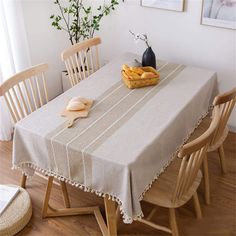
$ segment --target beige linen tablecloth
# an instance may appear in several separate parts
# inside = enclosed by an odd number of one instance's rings
[[[102,196],[106,194],[119,203],[125,224],[130,223],[135,219],[142,216],[140,202],[144,194],[151,184],[169,164],[177,150],[186,140],[202,118],[206,115],[216,89],[216,74],[208,70],[159,61],[158,66],[161,76],[161,82],[157,86],[131,90],[126,87],[121,80],[121,67],[123,63],[132,64],[137,55],[127,53],[106,65],[87,79],[53,100],[18,123],[15,128],[13,155],[13,168],[19,168],[29,176],[33,175],[35,169],[59,179],[63,179],[71,184]],[[81,96],[94,99],[94,104],[88,118],[77,120],[72,128],[66,128],[66,119],[60,116],[69,99],[75,96]]]

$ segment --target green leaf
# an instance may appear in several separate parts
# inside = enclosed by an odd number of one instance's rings
[[[72,44],[81,40],[89,38],[93,36],[94,32],[100,30],[100,23],[104,16],[108,15],[115,10],[115,6],[119,4],[119,0],[110,0],[110,3],[106,4],[106,3],[100,5],[96,8],[92,8],[92,6],[86,6],[85,0],[71,0],[63,1],[64,6],[61,5],[62,1],[58,0],[54,0],[54,4],[56,4],[60,14],[56,15],[52,14],[50,17],[52,26],[59,30],[66,30],[68,34],[70,40]]]

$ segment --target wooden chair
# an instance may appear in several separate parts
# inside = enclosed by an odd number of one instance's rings
[[[39,64],[16,74],[3,83],[0,87],[0,96],[3,96],[6,102],[7,106],[9,110],[14,123],[19,121],[48,102],[48,96],[46,83],[45,79],[44,74],[48,69],[48,64]],[[65,204],[68,208],[70,205],[66,187],[65,182],[61,181],[60,182],[64,198]],[[27,177],[23,173],[21,181],[21,187],[26,188],[26,181]]]
[[[215,115],[215,111],[219,106],[220,108],[220,119],[219,126],[216,131],[211,141],[207,151],[208,153],[217,150],[219,155],[222,173],[224,174],[228,172],[226,167],[224,150],[223,145],[228,133],[227,124],[228,120],[236,102],[236,87],[231,90],[223,94],[216,96],[213,102],[214,109],[213,110],[213,118]],[[209,179],[208,166],[208,162],[207,158],[206,158],[203,163],[203,169],[205,188],[205,200],[206,204],[210,204],[210,192]],[[209,119],[205,122],[210,124],[211,120],[212,119],[207,118]]]
[[[101,38],[97,37],[76,44],[67,49],[63,51],[61,55],[62,61],[64,61],[70,82],[72,87],[81,81],[89,76],[93,73],[100,68],[99,54],[98,49],[98,45],[101,44]]]
[[[219,123],[219,106],[215,111],[215,115],[210,127],[205,133],[198,138],[188,143],[183,146],[178,154],[179,158],[175,158],[175,159],[167,169],[161,175],[154,183],[151,188],[145,195],[143,201],[148,202],[155,205],[168,208],[169,210],[169,216],[170,228],[164,226],[158,225],[150,221],[156,211],[155,207],[146,219],[140,219],[139,221],[152,227],[156,229],[164,231],[170,233],[174,236],[179,236],[178,229],[176,218],[175,209],[182,206],[192,198],[193,198],[196,215],[199,220],[202,216],[202,215],[197,193],[198,187],[201,181],[202,175],[200,168],[205,157],[206,152],[209,144]]]

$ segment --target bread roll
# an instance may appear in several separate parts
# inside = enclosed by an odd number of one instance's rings
[[[123,76],[127,79],[131,79],[130,78],[125,72],[126,71],[122,71]]]
[[[133,72],[138,73],[136,74],[141,75],[145,72],[139,67],[130,67],[130,70]]]
[[[146,72],[151,72],[157,75],[157,77],[160,77],[160,74],[155,68],[148,66],[144,67],[141,68]]]
[[[80,101],[79,98],[80,97],[74,97],[68,102],[76,102]]]
[[[79,101],[70,101],[67,106],[66,109],[69,111],[79,111],[85,109],[85,104]]]
[[[134,79],[134,80],[142,78],[138,75],[138,74],[130,70],[126,70],[125,72],[129,77],[130,79]]]
[[[153,72],[155,74],[159,74],[159,72],[154,68],[150,66],[147,67],[147,68],[149,72]]]
[[[90,102],[90,100],[86,98],[82,97],[74,97],[69,101],[72,102],[81,102],[86,105]]]
[[[86,98],[82,97],[79,97],[79,101],[86,105],[90,102],[90,100]]]
[[[125,70],[129,70],[129,66],[125,64],[122,66],[122,70],[127,71]]]
[[[148,79],[155,78],[158,76],[152,72],[144,72],[141,77],[143,79]]]

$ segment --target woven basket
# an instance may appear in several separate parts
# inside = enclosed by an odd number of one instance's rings
[[[158,84],[159,80],[159,78],[158,76],[154,78],[142,79],[144,78],[136,79],[128,79],[127,76],[126,76],[124,71],[122,71],[122,78],[127,87],[131,89],[139,88],[148,86],[152,86]],[[151,70],[149,71],[148,68],[150,67],[140,67],[143,69],[148,72],[148,71],[150,72],[154,72]]]
[[[19,187],[20,191],[17,195],[13,200],[9,206],[8,206],[0,217],[0,235],[3,236],[10,236],[14,235],[23,229],[28,223],[32,215],[32,210],[31,201],[29,195],[26,190],[23,189],[18,186],[10,185],[8,186]]]

